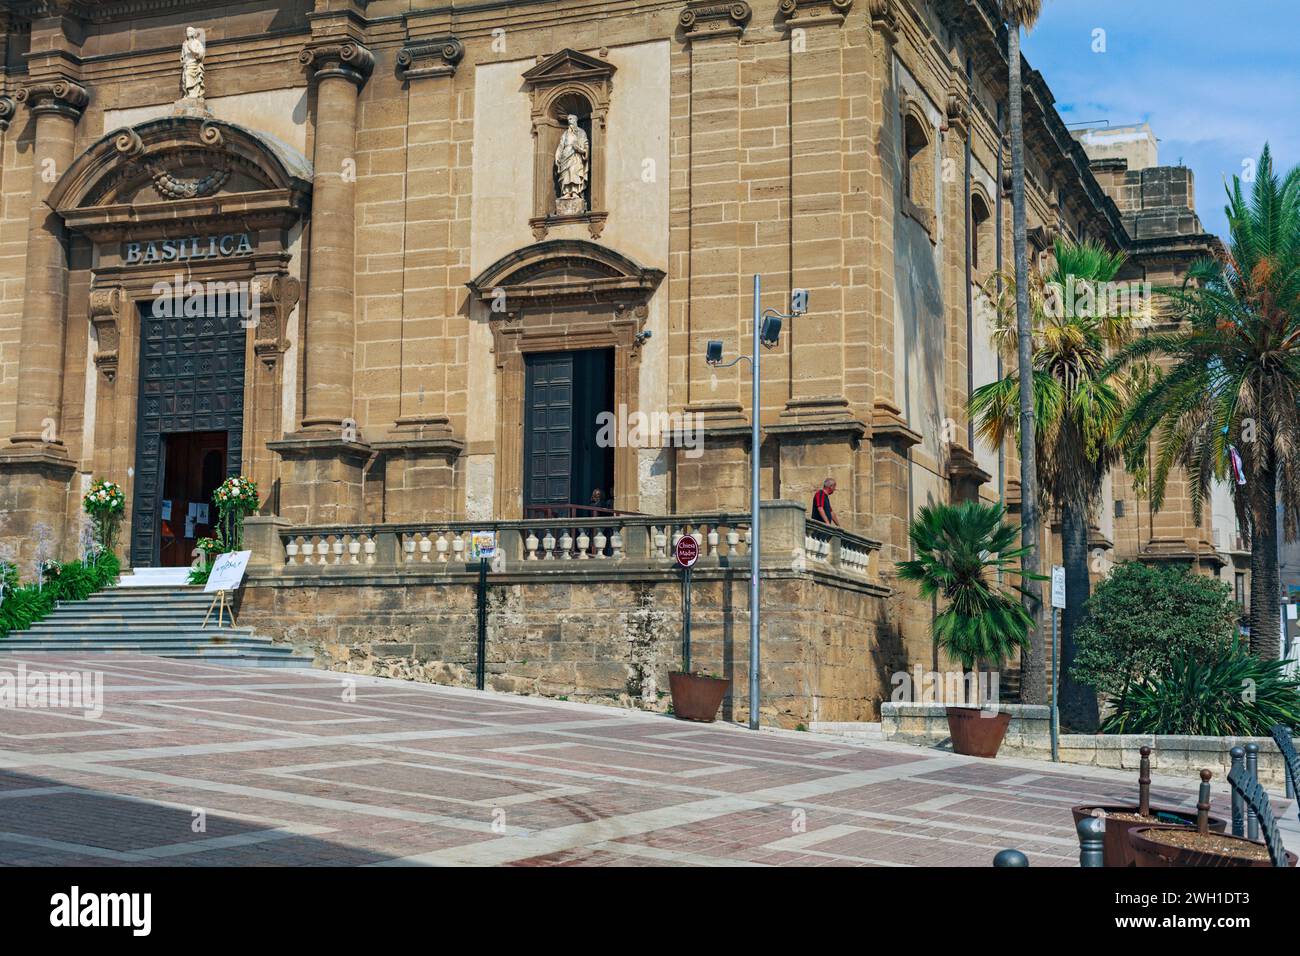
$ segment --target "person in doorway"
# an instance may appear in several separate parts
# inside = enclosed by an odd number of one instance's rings
[[[812,504],[812,518],[827,524],[841,526],[834,513],[830,501],[830,497],[836,490],[836,481],[832,478],[827,478],[820,489],[814,494]]]

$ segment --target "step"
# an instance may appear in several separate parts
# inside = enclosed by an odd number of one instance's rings
[[[85,601],[63,602],[48,616],[25,631],[15,632],[0,641],[0,655],[36,653],[146,655],[168,658],[191,659],[252,666],[312,667],[312,658],[297,655],[292,647],[257,635],[253,628],[218,623],[214,614],[207,629],[202,626],[212,606],[215,595],[205,593],[201,587],[177,583],[182,573],[188,576],[188,569],[142,569],[119,586],[95,593]]]
[[[123,573],[120,577],[118,587],[130,588],[148,586],[183,586],[187,584],[191,569],[187,566],[178,568],[136,568],[131,571]]]
[[[233,666],[312,668],[312,659],[287,655],[273,655],[244,651],[230,653],[198,652],[187,650],[171,650],[160,653],[128,647],[105,650],[95,650],[87,652],[124,656],[148,656],[166,659],[188,659]],[[24,656],[51,653],[65,656],[77,652],[65,649],[35,648],[24,648],[11,651],[0,650],[0,659],[10,653]]]

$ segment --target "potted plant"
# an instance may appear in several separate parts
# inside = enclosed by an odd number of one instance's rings
[[[918,584],[921,598],[942,598],[947,605],[932,621],[932,634],[938,646],[961,665],[964,675],[975,674],[981,664],[1000,667],[1014,650],[1028,647],[1027,636],[1033,620],[1022,604],[1023,587],[1004,583],[1004,575],[1025,576],[1018,563],[1028,550],[1016,545],[1019,527],[1005,523],[1003,506],[972,502],[923,506],[908,529],[915,558],[896,564],[900,579]],[[996,757],[1011,717],[996,707],[982,707],[978,695],[978,679],[967,684],[974,687],[973,700],[948,706],[946,712],[954,751],[961,755]]]
[[[669,677],[674,716],[680,719],[703,722],[714,722],[722,701],[731,686],[731,680],[699,671],[691,672],[684,670],[680,672],[670,672]]]
[[[1136,865],[1135,855],[1127,834],[1130,830],[1138,828],[1152,829],[1174,827],[1191,828],[1197,825],[1197,815],[1192,812],[1150,805],[1150,747],[1143,745],[1140,749],[1139,784],[1139,796],[1137,805],[1076,806],[1072,808],[1075,825],[1087,816],[1098,816],[1103,820],[1104,828],[1103,859],[1105,867],[1131,867]],[[1208,816],[1209,829],[1222,834],[1226,828],[1226,820]]]
[[[1127,835],[1137,867],[1273,867],[1274,863],[1267,844],[1212,831],[1209,825],[1209,802],[1211,771],[1202,769],[1200,797],[1197,807],[1196,827],[1140,827],[1127,830]],[[1284,852],[1287,867],[1296,867],[1297,855],[1278,846],[1279,860]]]

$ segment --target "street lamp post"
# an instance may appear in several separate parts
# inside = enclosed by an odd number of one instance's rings
[[[749,729],[759,730],[760,703],[760,541],[761,503],[760,492],[761,394],[761,347],[774,348],[778,343],[783,320],[806,314],[809,295],[805,289],[792,290],[790,314],[761,309],[762,276],[755,274],[753,278],[753,311],[752,356],[740,356],[728,363],[722,363],[723,342],[716,340],[709,341],[705,360],[710,366],[725,368],[746,360],[751,364],[751,494],[749,699]]]

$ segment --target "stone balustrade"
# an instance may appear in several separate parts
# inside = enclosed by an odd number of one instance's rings
[[[301,527],[277,517],[254,517],[247,520],[246,537],[255,554],[252,575],[324,575],[410,571],[467,571],[473,559],[472,536],[477,532],[496,532],[498,555],[494,566],[521,573],[576,562],[641,569],[670,567],[677,543],[687,534],[694,536],[700,547],[699,568],[745,568],[749,565],[752,540],[749,515],[693,514],[660,516],[630,515],[511,520]],[[875,583],[880,542],[809,520],[798,502],[776,501],[763,503],[762,566],[828,573]]]

